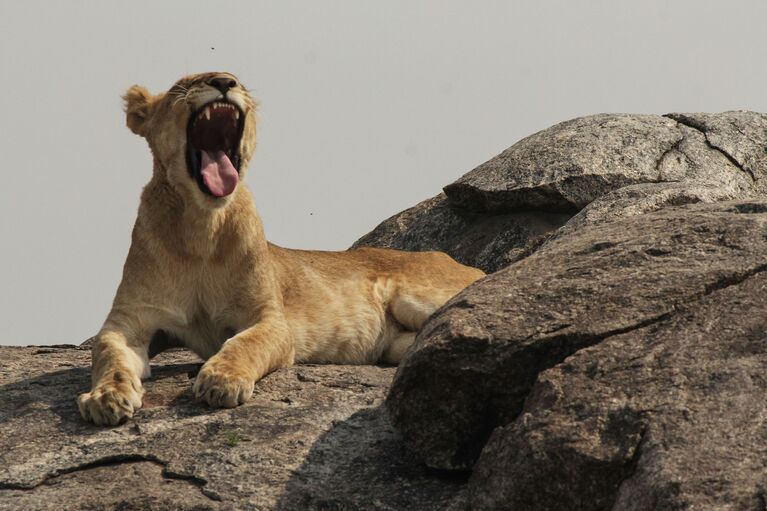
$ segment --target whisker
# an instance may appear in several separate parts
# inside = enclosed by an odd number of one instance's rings
[[[189,94],[189,90],[185,90],[182,92],[180,91],[173,94],[177,97],[173,103],[174,106],[180,102],[181,101],[182,101],[186,102],[188,98]]]
[[[173,104],[174,106],[180,102],[181,101],[186,102],[187,93],[182,95],[179,95],[175,100]]]

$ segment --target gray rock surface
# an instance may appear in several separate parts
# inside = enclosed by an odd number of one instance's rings
[[[712,184],[735,193],[749,194],[755,190],[755,181],[762,179],[767,171],[764,148],[767,143],[767,116],[752,112],[727,112],[720,114],[671,114],[665,117],[652,115],[604,114],[578,118],[558,124],[522,140],[446,187],[445,191],[452,205],[476,211],[493,212],[527,209],[578,211],[599,197],[625,186],[646,183],[683,181]]]
[[[718,151],[723,155],[735,166],[747,174],[754,181],[756,190],[763,193],[767,190],[767,183],[765,179],[767,171],[767,115],[759,113],[744,111],[733,111],[719,114],[703,113],[677,114],[669,114],[668,117],[703,134],[707,145],[711,148]]]
[[[702,183],[676,182],[666,182],[662,183],[650,183],[631,185],[618,189],[598,198],[581,210],[545,241],[550,241],[571,233],[588,225],[596,225],[659,210],[666,207],[700,203],[710,203],[740,198],[742,194],[730,189]]]
[[[116,428],[101,428],[84,423],[78,413],[74,398],[89,387],[89,351],[70,347],[0,347],[0,504],[0,509],[147,509],[440,509],[462,485],[462,479],[438,477],[414,460],[396,437],[380,405],[395,369],[371,366],[300,366],[274,373],[257,384],[253,399],[244,406],[229,410],[212,410],[192,401],[190,376],[200,367],[197,358],[185,352],[167,352],[153,360],[153,375],[146,383],[145,407],[131,420]]]
[[[393,422],[407,444],[433,468],[466,469],[472,466],[496,427],[520,428],[539,417],[521,414],[526,399],[536,395],[539,375],[566,362],[581,349],[580,358],[590,356],[590,368],[640,364],[636,359],[616,360],[610,351],[601,360],[598,349],[584,350],[619,337],[645,343],[645,333],[661,324],[679,325],[684,306],[694,312],[729,288],[731,294],[744,285],[752,291],[756,277],[767,270],[767,202],[753,201],[684,206],[584,228],[550,242],[529,257],[470,286],[427,322],[397,373],[387,403]],[[727,373],[728,361],[715,356],[752,357],[749,363],[763,373],[767,367],[767,293],[755,294],[749,303],[742,293],[734,303],[719,298],[723,322],[712,321],[712,312],[698,316],[704,322],[662,337],[669,353],[688,351],[709,374]],[[746,449],[757,462],[765,462],[749,438],[738,438],[738,416],[704,424],[705,410],[727,411],[731,397],[724,389],[718,396],[710,386],[709,403],[694,401],[702,397],[692,379],[680,377],[688,368],[680,366],[656,374],[655,387],[610,389],[617,395],[662,392],[687,396],[692,419],[702,428],[687,448],[706,450],[710,444],[699,439],[706,433],[715,438],[733,436],[732,443],[742,442],[743,452],[705,470],[741,470],[740,460]],[[639,429],[621,430],[623,444],[610,451],[610,437],[586,436],[588,424],[609,429],[610,404],[602,399],[604,392],[578,394],[563,405],[583,422],[574,421],[571,434],[584,433],[583,442],[629,464],[638,440],[641,413],[624,420]],[[558,449],[577,443],[580,437],[557,438],[531,425],[529,438],[553,441],[548,451],[529,441],[523,455],[511,456],[520,443],[503,451],[527,470],[535,471],[536,455],[561,468],[560,481],[586,470],[569,464]],[[729,315],[733,310],[757,319],[752,342],[745,341]],[[765,380],[756,373],[744,395],[752,400],[765,391]],[[660,422],[653,441],[675,444],[680,431],[665,432]],[[694,353],[704,332],[712,343],[722,342],[717,351]],[[605,373],[604,380],[631,380],[631,376]],[[569,490],[566,485],[550,490],[560,498]],[[760,421],[766,416],[761,403],[753,409]],[[488,462],[488,470],[504,474],[500,464]],[[607,471],[621,477],[615,460]],[[608,415],[589,414],[591,409],[603,411]],[[598,465],[598,453],[589,459]],[[553,402],[534,409],[541,412]],[[513,486],[513,478],[501,477]],[[635,410],[648,410],[637,403]]]
[[[719,114],[671,114],[667,116],[647,115],[603,114],[579,118],[561,123],[523,139],[446,187],[444,193],[389,218],[356,242],[354,246],[379,246],[411,250],[443,250],[461,262],[493,272],[534,252],[555,229],[561,228],[555,238],[591,223],[609,221],[652,211],[671,205],[749,198],[767,191],[767,115],[753,112],[726,112]]]
[[[540,374],[525,403],[521,416],[508,426],[494,431],[472,475],[470,504],[473,509],[611,509],[620,510],[703,509],[763,510],[767,491],[767,315],[767,272],[758,272],[751,277],[707,294],[697,301],[679,305],[671,315],[656,323],[605,339],[596,346],[579,351],[559,365]]]

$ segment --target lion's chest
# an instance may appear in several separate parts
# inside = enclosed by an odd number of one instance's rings
[[[175,335],[184,341],[184,345],[205,359],[215,354],[221,347],[225,341],[237,333],[240,329],[236,304],[238,300],[233,286],[220,285],[210,282],[211,278],[187,278],[174,297],[176,314],[169,328]]]
[[[206,359],[218,352],[225,341],[237,333],[237,329],[231,325],[231,322],[221,317],[211,317],[206,311],[199,311],[193,315],[185,326],[180,329],[179,335],[183,340],[186,347],[198,354],[201,358]]]

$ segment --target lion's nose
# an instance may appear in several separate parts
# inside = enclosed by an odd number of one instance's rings
[[[228,90],[233,88],[238,85],[237,81],[231,77],[227,76],[218,76],[212,78],[208,80],[207,84],[218,89],[222,94],[226,94]]]

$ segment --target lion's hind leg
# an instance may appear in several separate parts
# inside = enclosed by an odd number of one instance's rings
[[[415,340],[416,332],[408,331],[401,331],[390,339],[381,356],[381,360],[386,363],[393,364],[399,364],[404,357],[404,355]]]
[[[395,320],[407,330],[415,332],[419,330],[425,322],[450,296],[439,296],[445,293],[431,292],[429,290],[420,288],[418,289],[411,289],[401,290],[395,294],[390,303],[389,310]]]
[[[398,331],[389,337],[382,353],[382,360],[392,363],[399,363],[407,350],[413,343],[417,333],[433,313],[464,288],[484,275],[483,271],[458,264],[444,253],[428,253],[421,256],[428,256],[432,270],[439,269],[439,275],[432,275],[427,278],[413,278],[405,275],[386,281],[386,285],[380,287],[388,291],[388,301],[387,312],[398,326]],[[428,272],[419,270],[419,275]]]
[[[436,290],[419,287],[409,287],[404,289],[402,288],[393,296],[389,304],[388,311],[391,317],[396,323],[396,332],[390,335],[382,354],[381,360],[388,363],[399,364],[407,350],[414,343],[417,332],[425,322],[450,296],[446,293]]]

